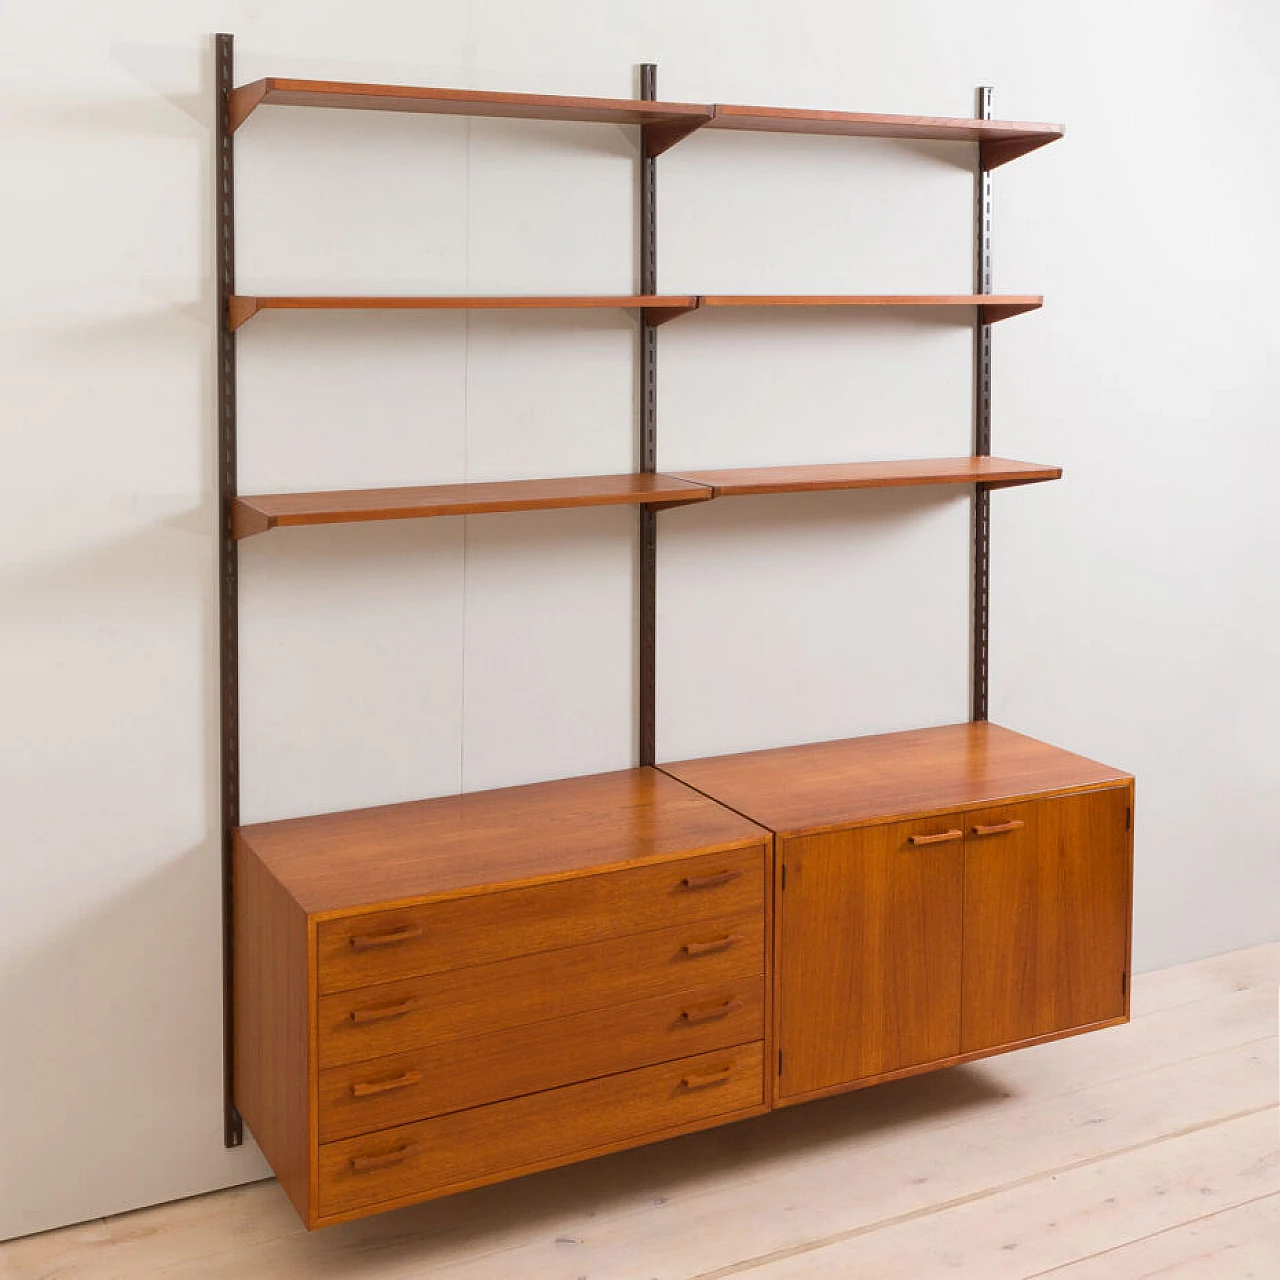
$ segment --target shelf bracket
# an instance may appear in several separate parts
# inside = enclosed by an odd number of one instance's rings
[[[654,159],[710,122],[716,114],[716,107],[710,106],[706,115],[682,120],[653,123],[642,126],[642,151],[645,159]],[[652,94],[646,95],[642,88],[642,97],[653,98]]]

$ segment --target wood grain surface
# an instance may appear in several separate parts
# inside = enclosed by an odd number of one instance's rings
[[[782,835],[816,834],[845,827],[975,808],[1041,795],[1088,789],[1130,781],[1130,775],[990,723],[970,723],[661,764],[663,771]]]
[[[227,300],[230,329],[237,329],[256,314],[266,310],[507,310],[638,309],[649,323],[658,324],[698,307],[700,300],[696,296],[614,295],[496,296],[322,295],[290,296],[260,296],[234,295]]]
[[[601,1008],[466,1038],[425,1045],[406,1052],[328,1069],[319,1074],[319,1141],[326,1142],[589,1079],[763,1038],[764,976],[758,973],[633,1002],[616,1002]]]
[[[319,1062],[325,1068],[365,1060],[447,1040],[499,1032],[541,1021],[661,996],[681,997],[700,986],[733,981],[764,971],[764,919],[756,912],[687,924],[322,996],[318,1002]]]
[[[412,487],[267,494],[237,497],[233,503],[233,533],[239,539],[280,527],[616,505],[675,504],[709,500],[712,495],[709,487],[683,478],[645,473],[463,483]]]
[[[459,968],[663,928],[689,925],[723,916],[754,913],[763,920],[766,869],[761,845],[724,852],[669,860],[626,869],[540,883],[383,912],[330,919],[317,926],[318,988],[323,993],[363,987],[404,977]]]
[[[1121,1016],[1127,1013],[1131,895],[1131,836],[1126,812],[1132,803],[1131,787],[1124,785],[1105,790],[966,814],[963,1052],[976,1051]],[[1017,821],[1023,825],[978,836],[974,829],[997,828]]]
[[[795,1096],[949,1057],[960,1051],[962,926],[964,901],[964,835],[916,847],[909,842],[912,836],[947,836],[953,828],[946,818],[884,825],[828,835],[783,840],[778,855],[786,871],[786,888],[778,897],[781,920],[775,964],[782,1068],[778,1078],[779,1097]]]
[[[312,1084],[310,1045],[313,964],[308,943],[309,927],[305,914],[255,857],[237,849],[233,865],[234,1007],[234,1103],[304,1221],[309,1218]]]
[[[505,118],[625,124],[703,123],[711,118],[714,109],[708,104],[645,102],[638,100],[519,93],[270,77],[234,88],[229,106],[230,126],[234,131],[258,105],[284,105]]]
[[[710,487],[715,497],[923,485],[982,482],[996,488],[1059,479],[1062,475],[1061,467],[996,458],[971,456],[967,457],[727,469],[680,472],[679,479]]]
[[[756,1044],[727,1049],[493,1104],[320,1147],[319,1211],[328,1217],[386,1202],[425,1198],[563,1162],[590,1153],[614,1149],[704,1124],[714,1117],[745,1113],[764,1104],[762,1046]],[[357,1162],[381,1160],[395,1161],[362,1173]]]
[[[536,879],[553,879],[623,867],[634,863],[764,846],[768,836],[760,828],[655,769],[644,768],[240,827],[236,838],[250,847],[309,914],[388,905],[402,899],[443,897],[496,889]]]

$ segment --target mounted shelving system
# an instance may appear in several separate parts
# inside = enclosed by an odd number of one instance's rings
[[[243,1140],[237,1100],[305,1223],[318,1226],[746,1116],[816,1096],[1123,1021],[1127,1016],[1133,782],[1127,775],[987,724],[990,490],[1059,479],[1060,467],[991,457],[991,325],[1040,307],[1040,296],[991,292],[991,170],[1063,136],[1061,125],[994,121],[986,88],[971,119],[659,101],[654,66],[644,65],[637,100],[269,78],[235,86],[230,35],[216,44],[219,511],[222,835],[224,874],[227,1145]],[[638,766],[615,773],[244,827],[239,826],[238,541],[278,528],[606,505],[637,508]],[[657,766],[655,722],[658,511],[740,496],[963,483],[973,487],[971,724]],[[617,124],[639,129],[637,293],[581,296],[261,296],[237,291],[233,135],[263,105]],[[551,310],[602,308],[635,313],[640,392],[633,474],[474,481],[389,488],[240,495],[237,476],[236,347],[238,330],[265,311],[370,310]],[[974,290],[969,295],[671,295],[657,288],[657,157],[700,129],[957,142],[975,149]],[[971,318],[974,336],[974,444],[970,456],[665,472],[658,470],[657,327],[693,312],[731,308],[939,308]]]

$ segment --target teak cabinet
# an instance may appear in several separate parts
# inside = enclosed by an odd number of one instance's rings
[[[982,91],[977,119],[948,119],[657,101],[654,68],[643,67],[641,98],[622,100],[276,79],[234,85],[230,36],[217,37],[217,148],[220,649],[228,1100],[225,1140],[235,1146],[246,1122],[308,1228],[329,1224],[761,1113],[778,1106],[1125,1020],[1128,1013],[1133,782],[1128,775],[987,723],[987,619],[990,492],[1059,478],[1060,468],[990,457],[990,325],[1040,306],[1040,297],[991,292],[989,171],[1062,136],[1061,127],[991,120],[989,91]],[[614,773],[242,827],[239,814],[238,541],[281,527],[601,506],[636,507],[638,766]],[[657,511],[745,495],[958,483],[973,486],[972,722],[965,724],[658,765],[655,724]],[[234,134],[260,106],[273,104],[638,126],[638,293],[545,297],[265,296],[239,292],[234,274]],[[450,483],[323,493],[239,494],[237,468],[236,333],[266,311],[505,309],[536,319],[564,308],[628,308],[638,319],[637,467],[632,474]],[[657,285],[655,157],[702,128],[976,143],[976,267],[973,294],[761,296],[659,294]],[[973,454],[959,458],[858,461],[663,474],[658,471],[656,328],[697,311],[748,307],[781,317],[790,308],[922,308],[972,312],[975,353]]]
[[[780,1100],[795,1100],[967,1055],[998,1050],[1121,1018],[1127,1008],[1130,790],[1124,785],[1094,792],[778,841],[780,889],[775,970],[777,985]]]
[[[235,837],[236,1104],[308,1226],[319,1226],[760,1113],[777,1106],[1123,1020],[1127,1016],[1132,779],[985,722],[724,757],[245,827]]]

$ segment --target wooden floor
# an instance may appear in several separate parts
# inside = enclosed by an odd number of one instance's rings
[[[1280,1279],[1280,1118],[1277,1111],[1277,1004],[1279,943],[1138,977],[1130,1025],[801,1107],[745,1123],[308,1235],[273,1182],[261,1183],[0,1245],[0,1277],[27,1280],[278,1280],[316,1277],[329,1280],[686,1280],[741,1276],[756,1280],[929,1280],[933,1277],[1080,1280]]]

